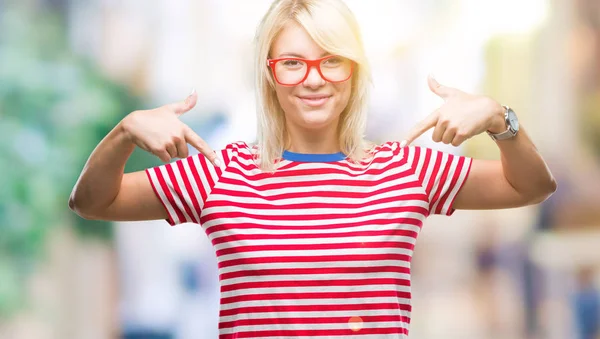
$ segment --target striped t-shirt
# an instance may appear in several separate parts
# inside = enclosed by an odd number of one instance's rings
[[[408,338],[411,313],[410,265],[416,239],[427,216],[431,214],[452,215],[455,197],[469,173],[472,159],[417,146],[400,147],[398,142],[387,142],[374,148],[368,161],[353,163],[342,154],[313,155],[285,152],[275,173],[261,172],[255,163],[256,148],[239,142],[230,144],[219,153],[224,161],[223,168],[216,168],[200,154],[146,170],[155,192],[168,212],[168,222],[172,225],[188,222],[200,224],[211,241],[217,257],[220,285],[219,338],[378,338]]]

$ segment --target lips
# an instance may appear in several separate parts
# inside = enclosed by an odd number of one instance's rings
[[[316,107],[324,105],[329,99],[330,99],[331,95],[308,95],[304,96],[298,96],[299,99],[305,104],[312,107]]]

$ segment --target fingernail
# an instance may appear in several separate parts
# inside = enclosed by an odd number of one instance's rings
[[[219,158],[215,158],[214,163],[215,166],[220,168],[222,165],[222,164]]]
[[[433,73],[429,73],[429,77],[430,77],[434,80],[436,80],[436,78],[434,74]]]
[[[407,141],[406,140],[403,140],[402,142],[401,140],[400,147],[405,147],[407,145]]]
[[[190,96],[192,96],[196,91],[194,87],[189,95]]]

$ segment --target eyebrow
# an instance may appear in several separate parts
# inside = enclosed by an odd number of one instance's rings
[[[296,53],[289,52],[285,52],[283,53],[282,53],[278,56],[279,58],[284,57],[289,57],[306,58],[306,57],[300,54]],[[324,52],[319,58],[325,57],[326,56],[331,54],[327,52],[326,52]]]

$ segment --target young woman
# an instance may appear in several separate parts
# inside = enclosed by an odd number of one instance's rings
[[[411,131],[404,141],[371,145],[364,140],[369,71],[355,17],[341,0],[275,0],[259,26],[256,38],[256,79],[258,126],[258,143],[235,142],[216,152],[177,117],[196,105],[197,95],[193,92],[185,101],[127,115],[93,151],[72,193],[69,207],[84,218],[108,220],[138,220],[165,219],[172,225],[188,222],[200,224],[212,242],[218,259],[221,288],[220,338],[299,338],[314,337],[407,338],[411,314],[410,264],[415,242],[425,218],[431,214],[451,215],[455,209],[492,209],[517,207],[541,202],[556,190],[556,182],[523,128],[519,128],[514,111],[488,97],[469,94],[428,79],[430,89],[444,99],[444,104]],[[502,152],[501,161],[483,161],[410,145],[413,140],[432,127],[434,141],[457,146],[470,137],[488,131]],[[166,163],[175,158],[180,160],[143,171],[124,174],[124,165],[136,146],[154,154]],[[187,143],[196,148],[201,154],[188,156]]]

